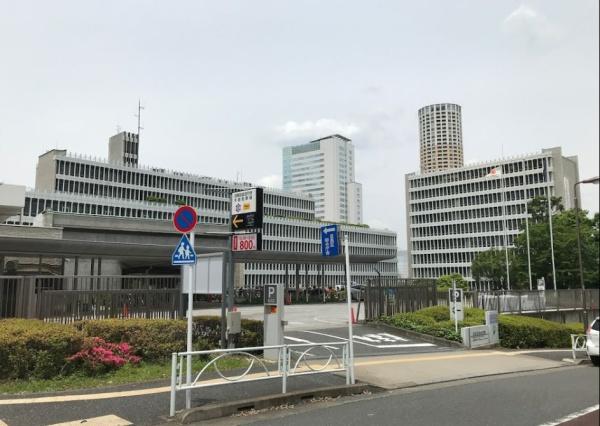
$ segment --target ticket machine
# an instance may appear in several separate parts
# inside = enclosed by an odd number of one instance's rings
[[[284,343],[284,327],[286,323],[284,320],[284,288],[282,284],[264,284],[264,346],[281,345]],[[264,358],[277,361],[279,356],[279,350],[264,350]]]

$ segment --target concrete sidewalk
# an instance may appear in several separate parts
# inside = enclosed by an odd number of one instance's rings
[[[572,365],[565,362],[545,359],[528,355],[537,351],[530,351],[474,350],[476,351],[455,351],[451,353],[439,354],[420,354],[398,355],[391,357],[380,357],[362,358],[355,363],[355,373],[357,380],[386,389],[391,389],[493,375],[545,369]]]

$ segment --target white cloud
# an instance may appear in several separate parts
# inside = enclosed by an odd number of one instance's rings
[[[273,188],[281,188],[282,186],[282,176],[278,174],[272,174],[274,175],[270,175],[264,176],[258,179],[257,182],[258,185]]]
[[[503,28],[505,32],[513,37],[517,42],[526,44],[531,47],[543,47],[551,45],[559,39],[559,29],[544,16],[533,8],[524,4],[522,4],[506,17],[503,22]]]
[[[301,137],[304,138],[317,138],[329,135],[330,134],[340,134],[347,137],[354,135],[360,131],[359,126],[353,123],[348,123],[342,122],[332,119],[323,118],[315,121],[305,121],[303,122],[289,121],[282,125],[277,127],[277,132],[284,137],[289,139]]]

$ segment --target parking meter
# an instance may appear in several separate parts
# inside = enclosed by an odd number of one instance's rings
[[[264,284],[264,346],[282,345],[284,342],[284,288],[282,284]],[[279,350],[264,350],[264,358],[267,359],[277,361],[279,356]]]

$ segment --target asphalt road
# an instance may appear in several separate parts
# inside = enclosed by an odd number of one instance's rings
[[[381,425],[401,425],[418,426],[441,425],[463,425],[467,426],[496,425],[533,426],[555,421],[575,412],[597,405],[599,400],[599,369],[590,365],[494,377],[394,391],[387,393],[303,405],[286,410],[272,411],[254,416],[218,420],[210,423],[216,425],[252,424],[257,426],[278,425]],[[579,419],[583,423],[569,423],[583,425],[596,425],[597,412]]]
[[[369,326],[359,325],[354,325],[353,329],[354,349],[354,357],[431,352],[436,352],[452,350],[456,350],[456,348],[443,346],[403,336],[398,333],[394,333]],[[285,343],[321,343],[343,341],[348,340],[348,326],[326,329],[285,331]]]
[[[312,330],[339,327],[344,326],[347,322],[347,305],[344,303],[328,303],[326,304],[306,304],[286,305],[284,309],[284,318],[288,323],[285,329],[289,331],[302,330]],[[255,306],[238,306],[243,318],[263,321],[264,317],[264,305],[257,305]],[[221,316],[221,309],[202,309],[200,310],[194,310],[194,315],[208,315]],[[364,319],[364,308],[361,302],[360,314],[359,319]],[[358,303],[352,303],[356,314],[358,310]]]

